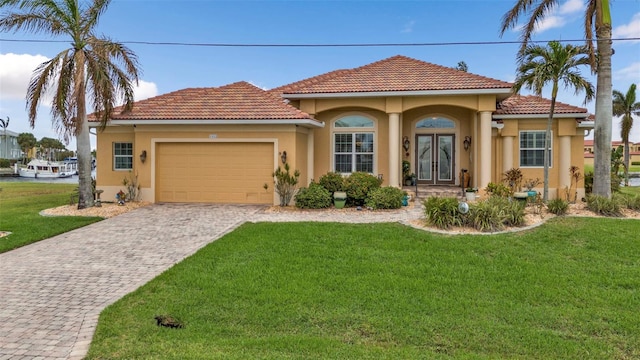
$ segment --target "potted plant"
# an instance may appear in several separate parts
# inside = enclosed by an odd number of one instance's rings
[[[476,193],[477,189],[469,187],[465,189],[465,194],[467,201],[475,201],[476,197]]]
[[[539,178],[534,178],[536,179],[526,179],[523,183],[524,188],[528,190],[527,191],[528,197],[536,197],[537,193],[538,192],[532,189],[541,183],[539,182],[541,182]]]
[[[410,162],[406,160],[403,160],[402,164],[403,176],[404,180],[404,184],[408,186],[412,185],[411,182],[411,173],[410,175],[411,167]]]

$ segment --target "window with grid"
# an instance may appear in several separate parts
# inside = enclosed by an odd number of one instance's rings
[[[114,157],[114,170],[131,170],[133,166],[133,143],[114,143],[113,151]]]
[[[520,134],[520,167],[544,167],[544,153],[545,131],[522,131]],[[549,145],[549,166],[552,167],[552,142]]]
[[[365,172],[370,173],[374,173],[374,122],[370,119],[363,116],[356,115],[352,115],[341,118],[334,123],[334,171],[340,173]],[[372,130],[367,132],[367,128]]]

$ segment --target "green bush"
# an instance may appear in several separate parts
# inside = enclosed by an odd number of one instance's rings
[[[547,203],[547,208],[549,212],[554,214],[557,215],[565,215],[567,212],[569,204],[568,202],[558,198],[555,199],[551,200]]]
[[[319,178],[319,184],[329,191],[332,194],[337,191],[344,191],[344,179],[342,175],[338,173],[334,172],[329,172]]]
[[[636,166],[634,165],[640,165],[640,161],[635,161],[631,162],[631,166],[632,165]]]
[[[437,227],[441,229],[448,229],[452,226],[460,226],[464,224],[464,216],[458,212],[458,202],[456,198],[442,197],[430,197],[423,201],[426,220],[429,224]]]
[[[490,182],[485,189],[487,193],[488,193],[492,196],[501,197],[510,197],[512,194],[511,189],[505,185],[501,183],[497,184],[492,182]]]
[[[368,197],[365,202],[366,206],[375,209],[396,209],[401,208],[402,204],[402,200],[405,194],[401,189],[389,186],[376,189],[370,192]]]
[[[370,192],[380,187],[381,182],[377,177],[365,172],[354,172],[348,177],[344,179],[344,189],[347,194],[347,204],[352,205],[364,205],[365,202]]]
[[[585,193],[588,194],[592,193],[593,185],[594,173],[591,171],[586,171],[584,175],[584,179]]]
[[[299,179],[300,174],[299,170],[295,170],[291,175],[289,163],[284,163],[284,170],[279,166],[276,171],[271,175],[276,178],[275,187],[275,192],[279,195],[280,199],[280,206],[288,206],[290,201],[294,196]]]
[[[0,158],[0,168],[9,168],[11,165],[10,161],[11,160],[7,159]]]
[[[509,199],[504,198],[494,197],[494,199],[489,198],[489,202],[493,202],[495,206],[502,208],[505,216],[504,225],[509,226],[522,226],[525,222],[525,212],[526,202],[520,201],[509,201]],[[495,200],[495,199],[499,199],[499,202]]]
[[[614,198],[610,199],[602,196],[596,195],[587,195],[587,208],[597,214],[614,217],[621,216],[620,205],[617,199]]]
[[[620,190],[620,186],[624,178],[621,176],[615,173],[612,173],[611,176],[611,192],[614,193],[618,193]]]
[[[640,210],[640,195],[636,195],[634,196],[627,196],[625,197],[625,201],[624,203],[627,208],[633,210]]]
[[[318,209],[327,208],[331,206],[332,201],[331,197],[331,193],[321,185],[317,183],[312,182],[308,188],[301,188],[295,196],[295,203],[296,207],[303,209]]]
[[[470,205],[469,220],[469,225],[477,230],[484,232],[492,232],[502,230],[508,218],[507,213],[501,200],[494,200],[496,199],[502,199],[498,197],[492,197],[485,201],[480,201]]]

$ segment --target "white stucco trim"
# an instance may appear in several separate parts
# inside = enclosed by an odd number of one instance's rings
[[[326,93],[307,93],[303,94],[291,93],[285,93],[281,95],[283,98],[290,99],[305,99],[312,98],[316,99],[321,98],[351,98],[374,97],[388,97],[411,96],[426,96],[449,95],[476,95],[499,94],[511,94],[512,92],[511,88],[497,88],[495,89],[474,89],[452,90],[430,90],[408,91],[386,91],[364,92],[348,92]]]
[[[165,120],[155,119],[139,119],[137,120],[131,119],[125,120],[110,120],[107,126],[113,126],[124,125],[128,126],[133,125],[300,125],[312,127],[322,128],[326,125],[322,122],[310,119],[236,119],[220,120],[182,119],[169,119]],[[99,123],[90,123],[89,126],[93,128],[101,127]]]

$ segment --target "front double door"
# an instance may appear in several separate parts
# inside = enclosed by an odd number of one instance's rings
[[[434,185],[455,184],[455,179],[454,159],[455,157],[455,136],[452,134],[417,134],[416,139],[417,180],[419,184],[430,184]]]

